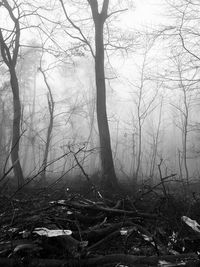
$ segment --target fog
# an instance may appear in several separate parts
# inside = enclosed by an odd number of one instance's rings
[[[112,153],[116,174],[119,179],[156,182],[160,177],[158,165],[162,167],[163,177],[176,173],[176,179],[196,181],[199,177],[200,130],[199,103],[199,45],[198,12],[200,12],[200,5],[197,0],[189,2],[185,0],[171,1],[131,1],[110,0],[109,13],[113,13],[104,26],[105,73],[107,114],[110,132]],[[74,177],[83,173],[83,169],[90,176],[97,172],[100,176],[102,171],[100,151],[99,133],[96,110],[95,60],[90,50],[95,51],[94,36],[94,25],[88,1],[64,1],[68,16],[67,18],[59,1],[46,1],[42,4],[37,1],[23,2],[18,11],[24,15],[19,18],[21,32],[20,46],[15,69],[17,74],[21,106],[21,113],[19,147],[19,159],[25,178],[40,177],[45,163],[46,181],[51,177]],[[15,45],[16,32],[4,2],[0,0],[3,4],[0,8],[0,24],[1,33],[0,44],[1,48],[0,87],[0,172],[2,176],[14,165],[11,159],[13,128],[13,97],[8,66],[5,62],[4,40],[13,57]],[[7,1],[14,9],[14,16],[18,16],[14,1]],[[52,127],[49,138],[49,147],[47,148],[50,120]],[[45,149],[47,153],[47,162],[44,163]],[[8,174],[14,176],[13,169]]]

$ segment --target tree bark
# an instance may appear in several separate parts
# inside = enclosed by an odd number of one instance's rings
[[[14,67],[10,67],[10,82],[12,90],[13,96],[13,125],[12,130],[13,128],[12,137],[12,144],[11,157],[12,163],[14,167],[13,169],[15,177],[17,177],[18,183],[18,187],[21,187],[24,183],[24,179],[22,170],[19,159],[19,152],[20,132],[21,112],[21,106],[19,94],[19,87],[15,69]]]
[[[100,144],[100,149],[101,162],[103,175],[102,182],[102,186],[106,189],[104,190],[117,189],[118,183],[114,167],[112,152],[111,147],[110,135],[108,121],[106,107],[106,85],[105,80],[104,57],[104,24],[106,20],[109,2],[109,0],[104,0],[102,10],[100,14],[98,11],[98,4],[97,0],[88,0],[90,5],[93,17],[95,28],[95,46],[96,50],[95,57],[95,67],[96,89],[96,97],[97,119],[99,132]]]

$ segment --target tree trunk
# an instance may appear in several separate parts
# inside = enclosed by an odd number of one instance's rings
[[[19,95],[19,87],[15,69],[14,67],[10,67],[10,80],[13,96],[13,126],[12,143],[11,158],[13,166],[14,174],[18,181],[18,187],[21,187],[24,183],[24,179],[22,170],[19,159],[19,152],[20,132],[21,112],[21,105]]]
[[[187,151],[188,127],[189,107],[188,109],[187,93],[186,90],[183,84],[181,79],[181,83],[184,97],[184,106],[185,110],[183,116],[184,120],[183,131],[183,135],[182,139],[183,145],[183,159],[185,171],[186,181],[189,187],[189,173],[188,168],[187,155]],[[182,77],[180,78],[182,79]]]
[[[45,148],[44,156],[43,161],[42,167],[43,169],[41,176],[42,176],[42,182],[44,186],[46,182],[46,171],[48,159],[50,145],[52,132],[53,128],[53,118],[54,106],[54,102],[50,102],[48,94],[47,96],[49,109],[50,117],[47,133]]]
[[[139,120],[138,125],[139,123],[138,129],[139,127],[138,132],[138,139],[139,137],[138,144],[138,151],[137,162],[137,166],[136,171],[134,179],[135,178],[136,185],[137,184],[139,176],[140,169],[141,165],[142,147],[142,128],[141,119],[139,116]]]
[[[108,0],[104,1],[101,13],[98,13],[98,5],[96,0],[94,1],[89,1],[93,16],[95,27],[95,46],[96,50],[95,59],[95,67],[96,89],[96,95],[97,119],[99,132],[100,144],[100,151],[101,161],[103,176],[102,181],[102,185],[105,190],[112,190],[117,188],[118,184],[114,167],[112,152],[111,147],[110,135],[108,121],[106,109],[106,86],[105,81],[104,58],[104,40],[103,33],[104,23],[107,17]],[[94,2],[96,2],[96,7]]]
[[[149,176],[150,178],[150,182],[153,186],[153,181],[155,168],[157,155],[158,153],[159,137],[160,133],[160,129],[162,118],[163,99],[163,97],[162,97],[160,106],[158,122],[156,134],[155,138],[153,145],[152,160],[151,158],[150,172]]]
[[[87,0],[91,9],[93,20],[95,27],[95,46],[96,52],[94,53],[89,41],[88,41],[81,30],[69,17],[64,6],[63,0],[60,0],[63,10],[65,14],[66,18],[69,22],[81,35],[81,39],[84,43],[88,45],[93,57],[95,58],[95,67],[96,89],[96,98],[97,118],[99,134],[100,142],[100,153],[102,169],[103,174],[102,183],[103,188],[110,191],[118,189],[118,183],[117,178],[115,172],[112,153],[109,128],[106,109],[106,89],[104,67],[104,24],[108,16],[108,12],[109,0],[104,0],[102,4],[102,9],[100,13],[98,10],[98,0]]]
[[[13,166],[14,174],[18,181],[18,187],[24,186],[24,179],[22,169],[20,164],[19,155],[20,130],[21,114],[21,106],[19,94],[19,86],[15,68],[16,66],[19,53],[19,49],[20,45],[19,43],[20,39],[20,25],[19,23],[20,15],[17,17],[15,17],[13,9],[7,0],[1,0],[1,4],[8,12],[10,18],[13,22],[15,27],[14,26],[13,32],[10,33],[9,37],[6,38],[3,33],[4,29],[0,28],[0,43],[1,55],[5,64],[6,64],[9,70],[10,76],[10,82],[12,90],[13,98],[13,130],[12,137],[11,158]],[[7,43],[10,38],[9,45]]]
[[[42,184],[45,185],[46,181],[46,171],[48,159],[50,145],[52,134],[54,119],[54,109],[55,105],[52,93],[51,88],[47,80],[47,78],[44,71],[43,71],[41,67],[40,66],[40,70],[43,76],[43,78],[48,90],[47,99],[48,103],[49,115],[50,116],[48,128],[47,133],[45,149],[43,160],[42,169],[43,167],[42,175],[41,173],[42,179]]]
[[[28,131],[27,140],[24,155],[23,165],[23,169],[25,172],[26,168],[27,161],[30,155],[29,156],[30,147],[32,144],[34,128],[34,121],[36,105],[36,70],[36,66],[34,69],[33,92],[32,108],[30,114],[30,125]],[[33,160],[33,164],[32,169],[36,169],[35,160]]]

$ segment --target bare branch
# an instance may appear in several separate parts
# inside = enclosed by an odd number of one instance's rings
[[[121,10],[117,10],[112,12],[107,15],[107,18],[110,17],[115,14],[120,13],[127,11],[129,10],[127,9],[119,9]]]
[[[188,49],[185,44],[184,39],[181,33],[179,33],[180,38],[182,43],[182,45],[185,51],[186,51],[191,55],[197,59],[200,60],[200,57],[199,57]]]
[[[70,23],[79,33],[82,37],[82,39],[81,39],[89,48],[93,57],[95,57],[95,55],[91,45],[85,36],[80,28],[80,27],[77,26],[69,17],[66,11],[66,9],[64,5],[63,0],[59,0],[60,2],[65,15],[65,16]]]

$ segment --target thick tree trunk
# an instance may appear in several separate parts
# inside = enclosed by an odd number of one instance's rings
[[[18,181],[18,187],[21,187],[24,183],[24,179],[22,169],[20,163],[19,156],[19,152],[20,132],[21,112],[21,105],[19,95],[19,89],[18,80],[16,74],[15,68],[13,67],[14,68],[10,68],[10,80],[13,96],[13,126],[12,143],[11,158],[13,166],[14,174]]]
[[[107,14],[107,10],[102,10],[101,14],[97,13],[94,15],[95,10],[92,10],[95,27],[95,46],[96,50],[95,59],[95,66],[96,88],[96,92],[97,118],[99,133],[101,154],[101,161],[103,174],[102,185],[105,189],[109,191],[113,189],[115,190],[118,186],[118,184],[114,167],[112,152],[111,147],[110,135],[108,121],[106,109],[106,86],[105,81],[104,58],[104,40],[103,33],[104,23],[106,18],[105,15],[105,11]],[[94,6],[90,3],[91,8]]]

